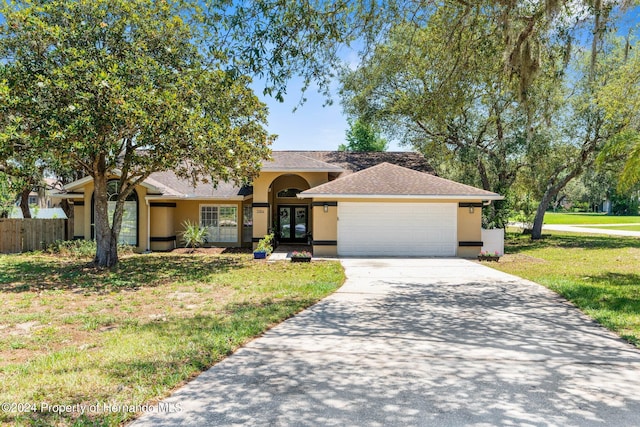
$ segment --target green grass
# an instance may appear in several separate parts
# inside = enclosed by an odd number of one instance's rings
[[[220,255],[176,255],[168,254],[136,255],[123,258],[115,271],[92,269],[87,262],[35,254],[0,257],[0,354],[0,402],[43,402],[66,405],[103,403],[139,405],[167,395],[173,389],[230,354],[238,347],[335,290],[344,280],[343,270],[337,262],[316,262],[307,264],[253,262],[250,254]],[[55,414],[50,412],[18,413],[0,412],[0,424],[31,425],[117,425],[133,417],[130,413]]]
[[[559,224],[563,225],[568,224],[625,224],[640,223],[640,216],[616,216],[597,213],[560,213],[546,212],[544,219],[544,224]]]
[[[634,231],[640,231],[640,224],[636,225],[623,225],[611,226],[607,225],[597,226],[586,226],[587,228],[591,228],[608,229],[613,230]]]
[[[553,233],[545,239],[533,242],[528,237],[509,233],[505,249],[506,254],[497,265],[493,263],[488,265],[498,269],[539,283],[555,291],[572,302],[588,315],[636,346],[640,347],[640,239],[620,237]]]

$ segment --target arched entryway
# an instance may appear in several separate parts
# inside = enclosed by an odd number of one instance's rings
[[[274,220],[273,227],[276,234],[276,238],[279,243],[302,243],[306,244],[310,238],[311,234],[310,204],[309,200],[301,199],[297,197],[299,193],[310,188],[309,183],[299,175],[290,174],[280,176],[273,181],[270,187],[270,205],[273,209],[271,213]]]

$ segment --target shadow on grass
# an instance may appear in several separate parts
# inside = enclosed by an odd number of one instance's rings
[[[505,252],[514,254],[534,249],[550,248],[573,249],[571,248],[592,249],[609,249],[632,248],[640,248],[640,239],[632,237],[583,235],[575,234],[550,234],[539,240],[533,240],[528,236],[517,233],[507,233],[505,241]]]
[[[589,284],[572,284],[571,286],[561,287],[557,290],[561,295],[571,301],[579,307],[583,309],[592,310],[603,310],[614,313],[635,315],[640,313],[640,300],[637,296],[640,285],[636,282],[635,284],[629,283],[608,283],[600,286]],[[616,285],[626,287],[633,286],[637,289],[615,289]],[[599,277],[594,277],[593,280],[598,281]],[[631,279],[625,278],[624,282]],[[638,275],[629,275],[636,276],[636,281]]]
[[[157,286],[163,283],[184,280],[202,280],[209,275],[224,273],[230,270],[241,268],[245,265],[244,257],[240,255],[210,256],[188,255],[174,255],[170,254],[154,256],[138,255],[122,258],[117,266],[112,269],[96,268],[93,263],[83,259],[69,261],[51,257],[36,257],[25,254],[20,256],[4,259],[0,273],[0,292],[23,292],[58,289],[82,292],[94,292],[128,290],[136,289],[142,286]]]
[[[602,282],[607,285],[617,287],[638,287],[638,297],[640,297],[640,274],[630,273],[626,273],[606,272],[598,275],[592,276],[591,275],[591,279],[597,282]]]
[[[168,354],[152,359],[128,360],[113,363],[106,368],[110,375],[122,383],[137,387],[141,385],[155,387],[160,384],[169,389],[218,362],[248,340],[261,334],[272,326],[290,317],[314,303],[315,299],[303,298],[290,298],[276,301],[268,299],[258,302],[232,303],[225,306],[220,314],[199,315],[187,318],[171,319],[167,321],[146,323],[131,329],[129,333],[142,336],[153,336],[162,345],[172,349]]]
[[[223,309],[224,314],[199,315],[188,318],[175,318],[159,322],[152,322],[129,328],[124,333],[127,337],[135,336],[144,341],[131,340],[137,346],[156,349],[153,354],[143,351],[137,353],[135,348],[123,349],[123,354],[140,354],[136,357],[115,357],[99,368],[103,371],[125,390],[136,389],[140,398],[154,399],[159,397],[205,370],[232,353],[245,342],[261,334],[269,328],[314,303],[315,299],[303,298],[298,299],[270,300],[228,304]],[[54,417],[49,413],[36,413],[17,418],[24,424],[33,426],[42,425],[117,425],[133,417],[134,413],[115,412],[111,413],[96,413],[74,420],[72,413]],[[144,405],[145,401],[133,401],[126,390],[121,395],[109,396],[108,401],[126,405]],[[71,397],[71,404],[83,402],[102,403],[100,396]]]

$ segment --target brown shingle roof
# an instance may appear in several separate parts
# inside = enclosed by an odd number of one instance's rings
[[[207,183],[198,182],[195,186],[190,180],[176,176],[174,172],[171,171],[153,172],[145,182],[159,189],[163,196],[186,198],[203,198],[207,197],[224,199],[239,198],[252,194],[252,188],[248,186],[239,187],[233,183],[219,182],[215,187],[211,182]]]
[[[401,166],[418,171],[433,174],[433,170],[426,160],[421,154],[413,152],[349,152],[327,151],[274,151],[272,155],[273,161],[265,162],[262,171],[284,171],[299,172],[306,171],[329,172],[329,179],[343,178],[355,172],[366,169],[384,162]],[[149,195],[161,195],[167,198],[216,198],[221,199],[242,198],[253,194],[252,187],[248,186],[241,187],[231,183],[219,182],[217,187],[210,183],[197,182],[195,186],[190,180],[178,177],[171,171],[165,171],[152,173],[144,184],[149,188]],[[80,186],[84,181],[80,180],[65,186],[67,191]]]
[[[324,162],[336,165],[345,170],[342,176],[365,169],[385,162],[418,171],[428,173],[435,175],[434,170],[422,154],[414,152],[358,152],[336,151],[295,151],[292,152]]]
[[[304,154],[306,152],[278,151],[272,153],[272,160],[264,163],[261,169],[263,171],[277,172],[286,171],[311,172],[334,172],[339,173],[343,171],[340,166],[328,163],[322,160],[313,158]]]
[[[302,197],[330,196],[411,196],[455,197],[481,199],[498,199],[503,198],[498,194],[428,174],[385,162],[310,189],[301,193]]]

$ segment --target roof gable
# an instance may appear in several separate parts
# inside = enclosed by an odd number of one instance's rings
[[[352,196],[372,197],[376,196],[407,197],[453,198],[480,199],[503,199],[498,194],[428,174],[385,162],[310,189],[301,193],[300,197],[337,196],[345,197]]]

